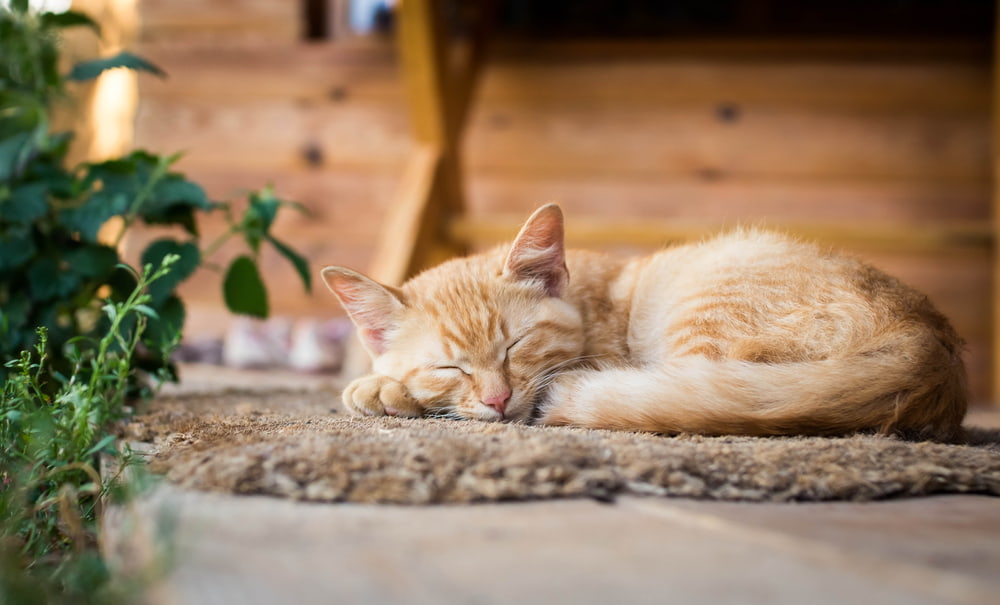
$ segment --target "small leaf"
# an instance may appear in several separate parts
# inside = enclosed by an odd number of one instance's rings
[[[167,74],[160,68],[143,58],[131,53],[123,51],[113,56],[81,62],[75,66],[66,77],[67,80],[76,81],[83,81],[95,78],[106,70],[118,68],[125,68],[148,72],[163,78]]]
[[[232,262],[225,275],[223,287],[225,302],[230,311],[240,314],[244,314],[264,319],[268,314],[268,306],[266,289],[255,264],[249,256],[240,256]]]
[[[311,274],[306,260],[287,245],[268,234],[267,239],[276,249],[281,255],[291,262],[303,283],[305,289],[307,293],[311,293]]]
[[[112,303],[105,303],[101,308],[105,315],[113,322],[117,319],[118,314],[116,305]]]
[[[108,434],[90,448],[83,456],[84,459],[88,458],[92,455],[105,450],[111,443],[112,445],[117,436],[113,434]],[[114,447],[106,453],[115,453]]]
[[[259,191],[252,193],[249,198],[250,204],[247,214],[251,213],[259,219],[259,226],[262,232],[268,232],[274,220],[281,202],[274,194],[270,187],[266,187]]]
[[[152,308],[147,305],[141,304],[132,307],[135,311],[150,318],[156,319],[160,318],[159,317],[158,313]]]
[[[273,191],[268,187],[256,192],[251,193],[249,197],[249,204],[240,221],[239,228],[248,246],[257,254],[262,240],[267,235],[281,204],[280,200],[274,196]]]
[[[180,257],[173,264],[167,274],[149,285],[148,291],[152,299],[154,306],[158,306],[170,296],[178,285],[192,274],[201,262],[200,253],[196,245],[190,242],[180,243],[175,240],[167,238],[154,241],[144,251],[141,258],[142,265],[151,264],[155,270],[159,268],[165,256],[171,254]]]

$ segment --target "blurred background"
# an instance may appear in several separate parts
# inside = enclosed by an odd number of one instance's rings
[[[442,26],[436,32],[449,64],[453,51],[484,48],[467,110],[453,116],[464,125],[445,147],[457,189],[446,204],[435,206],[436,235],[473,251],[513,236],[520,221],[542,202],[559,201],[567,215],[571,244],[635,254],[739,224],[762,224],[801,233],[861,256],[926,291],[968,341],[968,361],[975,400],[990,399],[993,250],[993,75],[995,3],[988,0],[883,0],[819,2],[785,0],[559,1],[503,0],[492,2],[439,2]],[[116,26],[120,41],[166,70],[168,79],[140,78],[130,105],[127,84],[108,96],[94,135],[163,152],[184,151],[178,167],[220,200],[269,182],[281,196],[303,203],[308,213],[284,213],[275,233],[308,257],[315,273],[327,263],[369,270],[388,245],[386,233],[421,137],[400,57],[408,48],[398,43],[400,7],[386,0],[88,0],[75,3]],[[276,329],[285,339],[304,321],[338,342],[345,330],[327,321],[343,314],[321,283],[308,297],[288,264],[276,255],[262,260]],[[185,284],[189,341],[220,342],[235,329],[221,299],[218,275],[202,271]],[[222,223],[201,226],[209,240]]]

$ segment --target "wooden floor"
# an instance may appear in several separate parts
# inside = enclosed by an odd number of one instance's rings
[[[157,604],[354,603],[796,603],[995,603],[1000,590],[1000,500],[982,496],[950,496],[860,504],[842,503],[772,505],[624,498],[613,504],[579,500],[461,506],[411,507],[363,505],[316,505],[268,498],[182,492],[166,487],[139,507],[144,515],[174,517],[173,564],[149,600]]]

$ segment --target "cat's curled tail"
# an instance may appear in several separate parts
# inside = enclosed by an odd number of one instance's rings
[[[834,435],[862,431],[896,434],[909,438],[954,441],[962,438],[961,423],[966,410],[966,377],[955,343],[945,342],[923,326],[892,332],[883,342],[868,342],[866,348],[828,359],[783,363],[766,363],[695,356],[676,357],[654,367],[603,368],[601,372],[585,371],[567,373],[556,378],[539,410],[539,423],[662,433],[733,434],[762,436],[799,434]]]

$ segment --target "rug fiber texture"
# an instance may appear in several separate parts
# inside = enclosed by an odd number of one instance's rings
[[[454,503],[584,496],[608,501],[618,495],[676,496],[723,500],[770,501],[864,500],[943,493],[974,493],[1000,495],[1000,430],[972,429],[967,444],[920,443],[867,435],[833,438],[666,437],[646,434],[428,419],[360,418],[344,415],[336,391],[231,391],[160,398],[149,411],[122,427],[126,440],[152,443],[151,468],[184,488],[244,494],[265,494],[303,500],[409,504]]]

